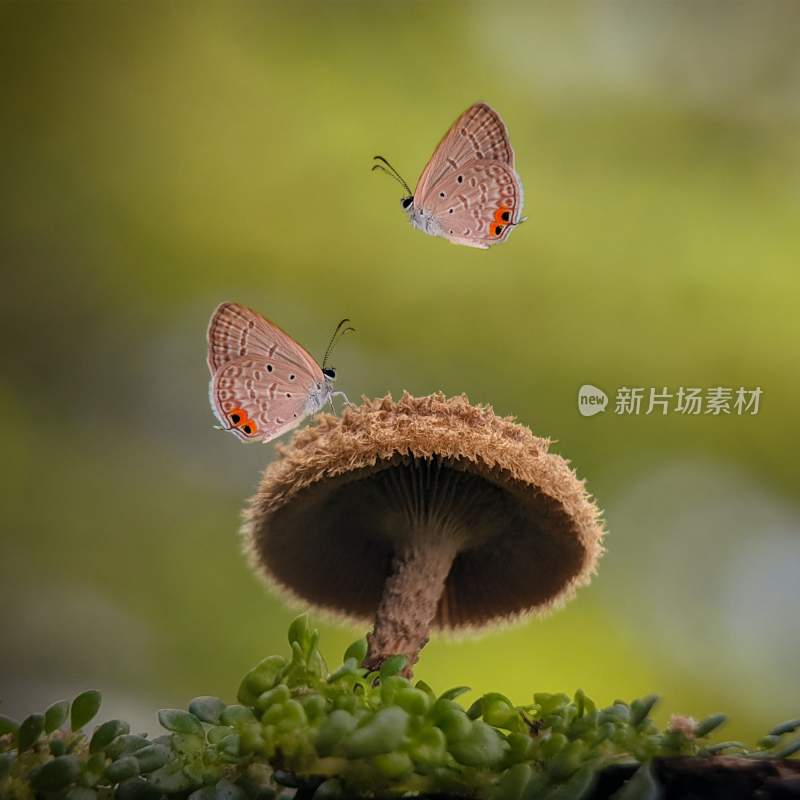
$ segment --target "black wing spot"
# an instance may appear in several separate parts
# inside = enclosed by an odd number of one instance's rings
[[[463,175],[459,175],[457,178],[457,182],[460,183],[464,182],[463,181]]]
[[[291,394],[287,392],[286,395],[287,398],[291,398],[292,395]]]
[[[245,425],[244,427],[243,425],[243,431],[248,435],[250,435],[252,431],[250,426],[249,425]]]
[[[507,222],[510,221],[510,212],[508,211],[504,211],[501,216],[502,219]]]
[[[499,225],[495,227],[495,235],[498,236],[502,233],[503,227]]]
[[[273,370],[273,366],[270,364],[267,365],[267,370],[268,372],[272,372]]]
[[[230,417],[230,421],[235,425],[239,423],[241,418],[238,414],[232,414]]]
[[[442,199],[443,198],[446,196],[445,193],[446,192],[440,191],[439,195]]]
[[[296,379],[296,375],[294,374],[290,374],[289,376],[289,380],[292,381],[293,381]]]
[[[454,213],[454,209],[452,208],[450,208],[448,212],[449,213],[451,214]]]

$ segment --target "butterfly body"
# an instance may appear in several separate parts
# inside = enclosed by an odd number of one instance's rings
[[[341,392],[334,391],[335,369],[321,367],[305,349],[277,326],[253,310],[235,303],[223,303],[213,312],[208,331],[208,364],[211,375],[209,398],[212,409],[222,428],[231,432],[243,441],[269,441],[296,427],[307,417],[316,413]]]
[[[514,155],[505,125],[497,112],[484,103],[476,103],[465,111],[456,121],[439,144],[419,180],[413,195],[409,189],[401,204],[413,226],[430,235],[444,238],[456,244],[485,249],[506,239],[515,226],[522,222],[523,191],[521,182],[514,168]],[[375,167],[386,171],[384,164],[394,171],[385,159],[377,157],[382,163]],[[394,177],[406,186],[396,171]]]
[[[420,230],[429,235],[440,237],[444,237],[444,229],[435,216],[430,212],[420,207],[415,207],[412,197],[412,202],[407,209],[405,209],[412,226]]]

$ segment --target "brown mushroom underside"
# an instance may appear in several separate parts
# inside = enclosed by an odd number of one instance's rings
[[[396,404],[389,397],[346,410],[342,418],[324,417],[297,436],[265,474],[259,493],[253,499],[245,528],[246,546],[259,572],[304,604],[358,621],[377,620],[370,641],[370,663],[374,665],[393,653],[404,653],[413,664],[431,629],[472,630],[546,609],[567,599],[578,585],[587,582],[601,551],[599,513],[564,460],[546,451],[548,443],[515,423],[494,416],[490,409],[470,406],[465,398],[412,398],[406,395]]]

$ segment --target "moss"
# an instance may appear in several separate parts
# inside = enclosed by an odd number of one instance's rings
[[[663,730],[649,717],[657,699],[654,695],[600,709],[580,690],[573,695],[536,693],[527,705],[516,706],[500,693],[485,694],[467,709],[456,701],[465,686],[437,694],[423,681],[414,685],[401,674],[406,662],[402,657],[385,662],[377,673],[360,666],[365,651],[363,640],[348,648],[341,666],[329,672],[318,650],[319,637],[304,615],[290,626],[290,657],[270,656],[243,678],[235,705],[210,696],[194,698],[187,711],[163,708],[157,715],[167,734],[153,739],[130,734],[126,722],[108,721],[89,734],[85,729],[99,708],[99,694],[85,692],[69,705],[63,702],[20,723],[0,716],[0,797],[16,800],[41,796],[78,800],[176,797],[266,800],[283,794],[317,798],[445,794],[491,800],[522,800],[553,797],[588,797],[601,773],[615,767],[643,765],[638,782],[655,781],[648,765],[658,758],[734,754],[758,761],[790,757],[800,750],[799,719],[780,724],[753,748],[737,742],[712,743],[709,736],[725,722],[722,714],[698,721],[678,716]]]

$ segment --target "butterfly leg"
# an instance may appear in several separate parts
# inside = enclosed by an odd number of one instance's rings
[[[353,405],[349,400],[344,392],[340,391],[336,391],[330,394],[330,399],[331,405],[334,410],[335,414],[335,409],[333,405],[333,397],[342,397],[344,400],[344,404],[345,406],[349,405]]]

